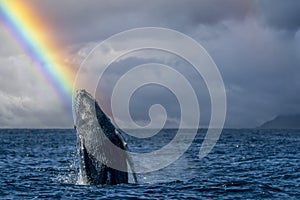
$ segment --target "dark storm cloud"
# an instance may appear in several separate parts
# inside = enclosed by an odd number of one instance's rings
[[[98,100],[99,98],[105,108],[105,112],[112,116],[111,105],[111,96],[117,81],[129,70],[136,66],[148,63],[158,63],[167,65],[172,67],[185,77],[190,83],[197,97],[201,111],[201,120],[200,124],[206,127],[208,125],[210,114],[210,100],[208,91],[202,78],[189,63],[174,55],[166,52],[151,50],[145,50],[141,52],[135,52],[128,55],[124,56],[112,64],[101,78],[97,92]],[[132,117],[137,123],[145,125],[148,124],[150,119],[148,114],[151,106],[155,104],[160,104],[165,108],[168,117],[166,123],[166,127],[177,127],[180,120],[180,107],[177,96],[183,96],[183,93],[174,94],[170,89],[156,84],[148,84],[138,89],[131,98],[129,106],[130,112]],[[168,76],[169,81],[178,82],[172,76]],[[161,75],[161,71],[157,71],[156,74]]]
[[[43,15],[51,25],[54,35],[64,41],[71,43],[82,43],[102,40],[114,34],[131,28],[147,26],[161,26],[187,32],[191,29],[200,24],[205,25],[212,25],[220,23],[227,20],[235,20],[242,21],[250,17],[263,19],[266,23],[266,25],[275,28],[295,31],[299,28],[300,22],[300,2],[296,0],[289,0],[285,1],[277,0],[264,0],[260,1],[248,0],[189,0],[184,1],[180,0],[164,0],[142,1],[137,0],[123,1],[119,0],[103,1],[94,0],[84,1],[77,1],[67,0],[63,1],[55,0],[44,0],[46,1],[33,0],[36,7],[39,8],[39,13]]]
[[[300,72],[299,63],[299,55],[295,50],[295,38],[287,38],[278,31],[271,28],[265,28],[252,19],[241,23],[233,23],[225,24],[226,29],[220,30],[222,33],[210,40],[204,41],[204,45],[216,62],[223,76],[227,91],[228,103],[228,124],[235,126],[250,127],[254,127],[262,123],[266,119],[284,113],[300,113],[298,92],[300,91],[299,82],[299,76]]]
[[[294,31],[300,28],[300,1],[296,0],[284,0],[286,1],[278,0],[263,0],[258,2],[261,6],[261,13],[265,18],[268,24],[274,27],[274,28],[283,29],[287,30]]]
[[[216,63],[224,79],[228,101],[227,126],[234,127],[255,127],[267,120],[271,119],[280,114],[295,114],[300,113],[300,49],[300,1],[296,0],[184,0],[158,0],[148,1],[132,0],[128,1],[120,0],[101,1],[95,0],[84,1],[64,0],[31,0],[50,27],[54,38],[64,43],[70,54],[66,59],[78,66],[97,42],[103,40],[116,33],[136,27],[155,26],[170,28],[180,31],[192,37],[205,47]],[[1,43],[0,52],[0,126],[7,126],[35,126],[72,126],[72,119],[60,118],[64,113],[59,107],[59,100],[44,94],[44,86],[30,71],[32,63],[21,56],[20,50],[14,42],[9,41],[9,35],[0,28]],[[132,116],[138,121],[149,121],[147,110],[152,103],[160,103],[166,106],[170,119],[169,125],[174,125],[178,117],[178,105],[171,94],[164,96],[165,89],[144,88],[135,95],[131,103]],[[203,117],[209,120],[210,114],[210,103],[207,94],[203,96],[204,85],[198,86],[199,77],[194,77],[192,71],[185,71],[185,64],[168,56],[163,62],[178,69],[187,76],[193,85],[198,88],[197,95],[204,102]],[[123,60],[121,65],[134,66],[142,62],[154,61],[142,54]],[[120,76],[121,71],[111,71],[104,85],[104,92],[108,93],[115,78]],[[101,99],[109,107],[109,98]],[[148,94],[148,98],[142,98]],[[13,84],[10,79],[14,80]]]
[[[169,1],[161,1],[160,6],[155,8],[153,6],[153,10],[158,10],[158,16],[164,17],[174,24],[179,20],[183,21],[187,24],[197,25],[198,24],[215,24],[221,21],[228,19],[232,19],[241,20],[245,18],[249,14],[253,11],[252,5],[252,1],[247,0],[243,1],[235,0],[228,0],[224,1],[220,0],[185,1],[185,4],[180,1],[172,1],[171,6]]]
[[[209,0],[188,0],[184,2],[180,0],[164,1],[159,0],[147,1],[140,1],[136,0],[124,1],[119,0],[105,1],[89,0],[91,1],[76,1],[68,0],[62,1],[54,0],[42,1],[34,0],[36,6],[41,9],[39,12],[48,18],[56,32],[56,36],[61,36],[63,40],[70,42],[86,42],[95,40],[98,41],[118,32],[137,27],[150,26],[161,26],[175,29],[181,31],[198,24],[214,24],[227,19],[233,19],[242,20],[253,11],[253,0]]]

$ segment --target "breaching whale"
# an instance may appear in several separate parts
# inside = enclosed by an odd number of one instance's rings
[[[111,185],[124,183],[128,183],[128,165],[132,167],[132,164],[126,153],[126,144],[122,136],[102,110],[96,100],[85,90],[78,90],[74,99],[73,106],[73,110],[75,117],[75,127],[77,138],[77,144],[79,155],[80,169],[80,179],[85,184],[100,185],[107,184]],[[135,181],[137,180],[133,171],[133,176]]]

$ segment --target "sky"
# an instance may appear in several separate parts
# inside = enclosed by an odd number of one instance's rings
[[[247,128],[256,127],[278,115],[300,114],[300,1],[296,0],[185,0],[155,0],[151,1],[129,0],[80,0],[76,1],[70,0],[27,0],[34,6],[35,10],[48,26],[57,43],[62,44],[61,48],[66,64],[70,64],[76,71],[84,59],[98,43],[119,32],[138,27],[161,27],[173,29],[181,32],[191,37],[204,47],[217,65],[224,82],[227,98],[227,110],[225,126],[235,128]],[[64,108],[61,100],[42,75],[33,67],[34,61],[24,53],[15,40],[1,22],[0,32],[0,127],[17,128],[38,128],[73,127],[72,113]],[[121,76],[125,65],[126,69],[139,64],[156,61],[172,66],[186,76],[190,81],[195,90],[200,103],[202,120],[200,124],[204,125],[208,124],[210,115],[210,102],[208,92],[200,76],[196,77],[186,62],[167,53],[163,52],[145,50],[127,56],[115,62],[105,78],[99,85],[99,98],[106,112],[111,116],[110,99],[113,83]],[[152,105],[158,103],[164,106],[168,114],[167,127],[176,127],[180,114],[178,106],[178,102],[173,94],[165,88],[159,86],[143,87],[134,94],[130,103],[131,116],[140,124],[144,125],[149,123],[148,109]]]

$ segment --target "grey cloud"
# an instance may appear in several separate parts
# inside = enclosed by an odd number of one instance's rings
[[[285,1],[277,0],[265,0],[261,1],[245,0],[188,0],[184,1],[180,0],[163,1],[159,0],[147,1],[140,1],[136,0],[124,1],[119,0],[105,1],[92,0],[86,1],[77,1],[67,0],[63,1],[55,0],[47,0],[43,1],[33,0],[36,7],[40,8],[39,12],[46,18],[49,23],[56,38],[69,43],[83,43],[93,41],[100,41],[116,33],[132,28],[147,26],[160,26],[175,29],[179,31],[188,32],[198,25],[214,25],[227,20],[233,20],[242,21],[248,18],[257,18],[257,20],[263,19],[267,25],[275,28],[294,31],[299,28],[300,18],[300,3],[296,0],[289,0]]]
[[[72,118],[71,113],[66,112],[63,108],[60,100],[38,72],[33,62],[24,55],[18,55],[16,56],[12,56],[5,58],[0,58],[0,114],[0,127],[28,128],[33,127],[39,128],[56,127],[72,127]]]
[[[214,24],[227,19],[235,19],[242,20],[253,11],[253,1],[249,0],[209,0],[188,0],[184,2],[180,0],[164,1],[159,0],[149,1],[139,1],[135,0],[127,1],[116,0],[110,1],[99,1],[95,0],[85,1],[75,1],[68,0],[64,1],[52,0],[41,1],[35,0],[35,5],[40,8],[40,13],[48,17],[54,29],[55,35],[61,37],[61,39],[70,42],[87,42],[95,40],[101,40],[111,35],[131,28],[147,26],[161,26],[175,29],[182,31],[198,24]]]
[[[299,98],[296,94],[300,91],[299,82],[299,76],[300,72],[299,63],[299,54],[296,54],[294,46],[295,38],[287,38],[278,31],[262,26],[254,21],[250,20],[243,23],[232,22],[228,24],[224,24],[228,29],[220,28],[216,38],[202,42],[217,64],[223,76],[227,90],[228,102],[228,111],[227,124],[230,126],[253,127],[257,126],[266,120],[282,113],[299,113]]]
[[[279,114],[300,113],[299,98],[300,84],[300,34],[299,1],[264,0],[260,1],[246,0],[191,0],[183,1],[177,0],[163,1],[159,0],[149,1],[141,1],[137,0],[125,1],[118,0],[104,1],[92,0],[88,1],[58,0],[32,0],[34,5],[47,20],[55,38],[64,44],[69,54],[66,59],[77,66],[95,45],[97,41],[103,40],[115,33],[137,27],[150,26],[160,26],[175,29],[184,33],[195,39],[207,49],[219,68],[224,80],[228,99],[227,127],[255,127]],[[10,41],[8,34],[1,29],[0,38],[1,42],[0,53],[0,126],[50,126],[72,126],[72,120],[71,113],[65,113],[53,90],[48,93],[48,87],[38,73],[32,71],[32,61],[23,55],[16,43]],[[199,98],[202,103],[204,121],[207,125],[210,115],[210,102],[204,83],[198,85],[199,77],[193,75],[193,71],[185,70],[187,64],[171,57],[159,55],[161,59],[154,60],[147,57],[145,52],[115,63],[123,66],[122,70],[110,70],[100,91],[110,95],[111,87],[119,76],[131,67],[143,63],[153,61],[159,61],[172,66],[187,76],[196,89]],[[131,105],[132,116],[143,123],[149,120],[147,110],[152,103],[160,103],[166,106],[170,118],[169,125],[174,125],[178,119],[178,109],[176,101],[171,94],[164,94],[165,90],[154,87],[138,91],[135,95]],[[99,94],[101,100],[106,106],[109,114],[109,95],[104,97]],[[147,98],[142,97],[148,94]]]
[[[257,22],[257,18],[248,18],[243,21],[231,20],[225,20],[217,24],[211,25],[205,25],[201,24],[197,26],[191,31],[187,33],[201,43],[208,51],[217,64],[223,77],[227,91],[228,103],[227,121],[225,126],[232,127],[255,127],[279,114],[294,113],[300,112],[299,107],[299,98],[297,94],[300,89],[299,84],[299,54],[296,53],[298,37],[287,37],[279,31]],[[141,93],[135,97],[136,99],[132,101],[137,109],[131,109],[133,116],[137,119],[147,122],[149,105],[154,102],[153,98],[165,105],[172,102],[171,97],[159,98],[163,96],[163,92],[150,92],[148,98],[142,98]],[[139,55],[142,59],[124,59],[118,70],[112,70],[106,80],[102,84],[106,89],[103,94],[110,94],[111,88],[114,84],[114,79],[116,79],[129,68],[143,62],[152,62],[154,60],[142,58],[149,54],[144,52]],[[181,63],[171,57],[162,60],[168,65],[173,66],[183,74],[187,75],[190,81],[195,85],[199,83],[199,78],[194,79],[192,71],[181,70],[187,67],[187,63]],[[204,107],[205,124],[208,124],[210,104],[206,94],[203,95],[203,85],[197,93],[201,102],[205,102]],[[176,103],[173,102],[171,106],[166,106],[172,119],[178,119],[176,107]],[[106,108],[110,106],[108,96],[100,101],[105,102]]]
[[[165,52],[153,50],[144,50],[140,52],[135,52],[122,57],[122,58],[112,64],[101,79],[98,86],[97,95],[105,109],[106,113],[112,116],[111,105],[111,95],[116,83],[122,75],[126,74],[126,72],[136,66],[147,63],[161,63],[172,67],[182,74],[189,81],[195,92],[199,101],[199,105],[201,110],[201,118],[200,125],[207,126],[209,122],[210,112],[210,100],[208,91],[202,78],[191,65],[182,59],[172,54]],[[166,127],[177,127],[180,120],[180,107],[176,95],[180,96],[184,93],[174,94],[168,89],[155,84],[151,84],[140,88],[135,92],[131,99],[129,107],[132,117],[135,121],[145,125],[145,124],[149,123],[149,118],[148,114],[150,106],[156,104],[161,104],[165,109],[168,115]],[[168,79],[172,82],[176,82],[175,78],[169,75]],[[159,76],[161,71],[154,72]],[[146,72],[144,76],[148,75]]]
[[[262,16],[266,19],[267,23],[275,28],[280,29],[282,29],[290,31],[294,31],[300,28],[300,1],[296,0],[284,0],[286,1],[278,0],[265,0],[261,1],[258,1],[260,5],[261,11]]]
[[[11,40],[11,36],[10,36],[8,31],[6,30],[5,29],[3,25],[2,27],[0,22],[0,36],[1,40],[0,53],[0,59],[3,58],[5,58],[11,55],[18,55],[22,53],[21,49],[18,46],[16,42],[12,42]]]
[[[35,96],[25,96],[27,97],[9,95],[1,92],[0,95],[0,127],[5,128],[3,127],[26,128],[34,127],[37,128],[60,127],[65,127],[70,128],[72,124],[72,119],[70,115],[66,115],[63,109],[59,106],[60,104],[53,99],[49,99],[49,101],[43,99],[39,99]]]

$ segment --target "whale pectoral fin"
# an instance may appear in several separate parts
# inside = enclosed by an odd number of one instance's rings
[[[99,177],[99,173],[97,169],[97,165],[96,160],[93,156],[88,153],[84,145],[83,146],[83,156],[85,168],[85,171],[88,178],[88,181],[92,184],[101,184],[101,178]]]
[[[105,184],[106,182],[107,177],[104,175],[107,173],[103,172],[106,170],[105,167],[101,166],[101,170],[99,172],[99,168],[96,160],[91,154],[89,154],[84,144],[82,144],[82,157],[83,161],[82,164],[84,165],[83,168],[84,171],[88,180],[89,184],[97,184],[95,185],[101,184]]]

